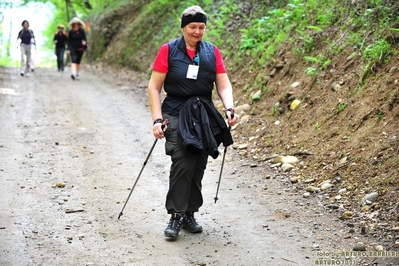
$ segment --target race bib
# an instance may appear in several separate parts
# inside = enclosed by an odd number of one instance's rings
[[[187,73],[186,78],[190,79],[194,79],[196,80],[198,75],[199,67],[198,65],[190,65],[189,64]]]

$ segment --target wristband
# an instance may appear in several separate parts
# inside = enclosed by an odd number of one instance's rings
[[[162,123],[165,121],[162,119],[156,119],[153,124],[154,125],[158,123]]]
[[[233,107],[230,107],[225,110],[226,112],[229,111],[230,113],[230,117],[233,119],[234,118],[235,110]],[[228,118],[227,115],[226,113],[226,118]]]

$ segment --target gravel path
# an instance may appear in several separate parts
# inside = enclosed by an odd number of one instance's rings
[[[350,229],[337,218],[338,214],[330,213],[317,203],[317,197],[303,199],[285,175],[273,171],[263,163],[255,167],[240,159],[233,149],[228,149],[218,201],[215,205],[214,200],[222,156],[216,160],[210,159],[204,179],[204,204],[196,218],[204,226],[204,233],[192,235],[182,230],[177,241],[165,241],[163,233],[169,219],[163,206],[168,184],[169,157],[164,154],[164,140],[158,142],[124,211],[124,215],[118,220],[118,215],[154,141],[151,131],[151,118],[145,92],[145,81],[119,82],[104,74],[94,75],[90,69],[83,71],[82,80],[72,82],[67,71],[63,74],[52,69],[38,69],[29,77],[20,77],[16,69],[2,68],[0,74],[0,195],[0,265],[251,265],[314,265],[318,258],[333,259],[330,255],[322,257],[317,252],[350,251],[357,238],[341,243]]]

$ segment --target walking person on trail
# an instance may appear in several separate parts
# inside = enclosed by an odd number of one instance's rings
[[[64,31],[65,26],[61,24],[56,28],[58,29],[54,36],[53,40],[55,45],[55,54],[57,58],[57,65],[58,71],[64,71],[64,57],[66,46],[68,40],[67,35]]]
[[[84,22],[75,16],[69,23],[70,30],[68,34],[68,50],[67,54],[69,54],[72,62],[71,67],[71,78],[74,80],[79,78],[80,65],[81,61],[84,51],[87,46],[87,42],[85,30],[84,31],[85,26]]]
[[[20,72],[21,76],[29,76],[30,65],[31,59],[31,46],[32,46],[31,42],[36,43],[35,38],[33,31],[29,28],[29,23],[26,19],[22,22],[22,26],[24,28],[20,30],[18,34],[17,41],[18,43],[20,38],[21,41],[19,45],[21,50],[21,65]]]
[[[219,49],[214,45],[202,40],[206,27],[207,15],[200,6],[190,6],[181,13],[181,21],[182,37],[162,45],[154,62],[148,88],[148,94],[153,123],[153,136],[158,139],[166,138],[165,147],[166,154],[170,156],[172,163],[169,176],[169,189],[167,193],[165,206],[167,211],[171,216],[164,234],[167,239],[175,240],[181,227],[191,233],[200,233],[204,228],[194,219],[194,213],[198,212],[203,203],[202,191],[202,180],[207,163],[209,154],[215,159],[219,155],[218,147],[221,142],[226,147],[233,143],[229,128],[223,117],[212,103],[212,92],[215,83],[218,95],[224,104],[228,125],[233,126],[239,120],[234,111],[233,90]],[[163,87],[167,95],[161,104],[160,92]]]

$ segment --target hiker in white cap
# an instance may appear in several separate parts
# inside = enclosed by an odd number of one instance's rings
[[[70,30],[68,36],[68,54],[70,55],[72,63],[71,66],[71,78],[74,80],[79,78],[80,64],[84,51],[87,46],[87,42],[85,30],[84,31],[85,26],[84,22],[75,16],[69,23]]]

